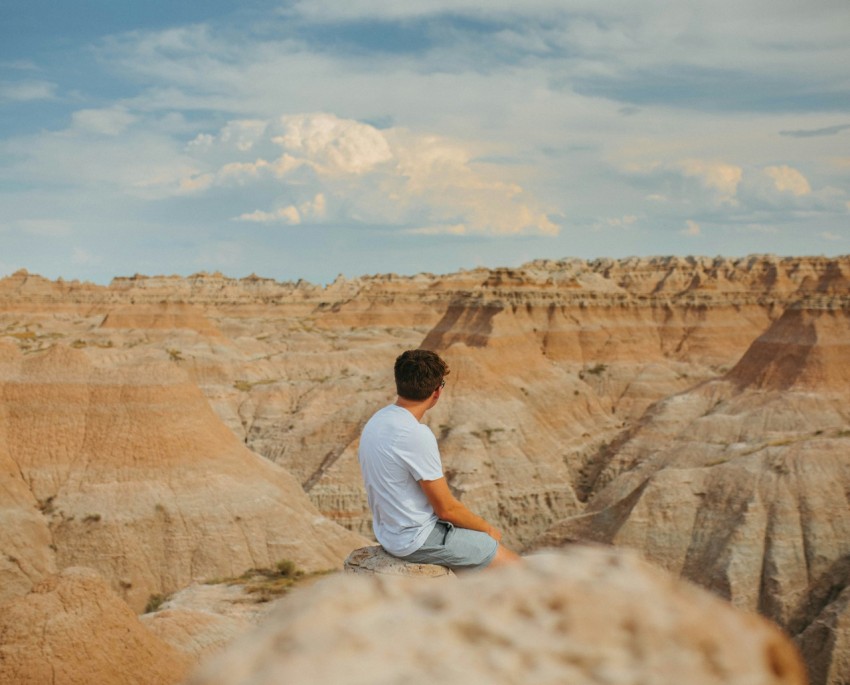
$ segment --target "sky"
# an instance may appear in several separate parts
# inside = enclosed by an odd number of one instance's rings
[[[339,275],[445,273],[478,266],[517,266],[530,260],[665,255],[833,255],[850,253],[850,3],[845,0],[523,0],[203,0],[0,0],[0,277],[22,268],[44,276],[107,283],[114,276],[215,272],[327,283]]]

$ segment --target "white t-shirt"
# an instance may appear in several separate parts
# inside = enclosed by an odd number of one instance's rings
[[[359,459],[369,505],[373,516],[373,528],[376,538],[387,551],[396,556],[405,556],[419,549],[433,529],[438,519],[418,481],[439,479],[443,476],[439,452],[435,436],[428,427],[421,423],[407,410],[396,405],[390,405],[376,412],[363,428],[359,448]]]

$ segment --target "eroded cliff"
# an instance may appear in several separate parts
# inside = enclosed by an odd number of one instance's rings
[[[317,546],[299,563],[319,565],[360,544],[317,518],[320,513],[356,533],[371,533],[356,457],[357,435],[372,411],[393,400],[392,361],[403,349],[423,346],[439,351],[452,367],[446,394],[426,419],[439,440],[449,485],[464,502],[505,529],[507,543],[522,549],[584,537],[639,548],[660,564],[774,620],[799,637],[816,682],[838,683],[844,675],[847,536],[847,379],[850,357],[850,258],[786,258],[758,255],[744,258],[674,258],[536,261],[515,269],[477,269],[445,275],[341,277],[327,287],[212,274],[119,278],[107,286],[47,280],[21,271],[0,281],[0,350],[5,398],[0,424],[1,458],[6,478],[0,506],[16,532],[0,528],[2,588],[15,597],[58,568],[77,562],[96,566],[135,606],[152,590],[183,585],[190,577],[266,562],[266,556],[296,556],[303,542]],[[303,534],[276,532],[271,511],[298,522]],[[152,537],[140,558],[126,552],[126,539]],[[167,475],[156,485],[137,475],[143,467]]]

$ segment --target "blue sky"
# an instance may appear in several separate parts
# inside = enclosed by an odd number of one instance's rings
[[[164,2],[5,0],[0,5],[0,276],[22,268],[47,276],[108,282],[114,275],[209,272],[328,282],[338,274],[444,272],[477,266],[510,266],[538,258],[650,255],[839,254],[850,252],[850,4],[843,0],[720,0],[701,2],[554,0],[337,0]]]

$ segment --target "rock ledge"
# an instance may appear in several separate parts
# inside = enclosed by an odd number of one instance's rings
[[[456,578],[455,574],[448,568],[444,566],[420,563],[411,563],[392,556],[385,552],[381,546],[372,546],[355,549],[344,562],[344,571],[348,573],[422,577],[433,578]]]

